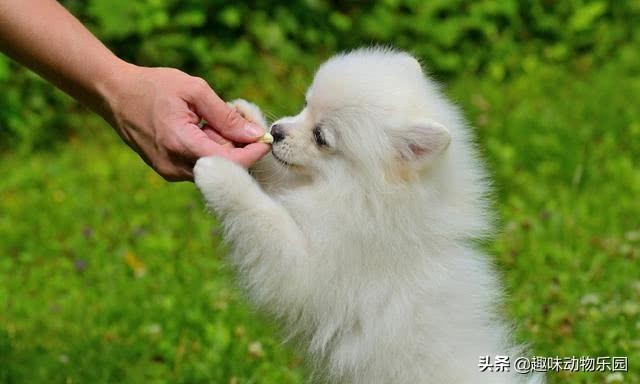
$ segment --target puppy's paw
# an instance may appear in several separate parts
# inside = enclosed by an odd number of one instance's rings
[[[254,122],[264,128],[265,132],[267,132],[267,123],[265,118],[258,106],[243,99],[237,99],[227,103],[234,108],[247,120],[251,122]]]
[[[230,177],[224,174],[229,174],[233,172],[232,168],[237,166],[230,161],[221,157],[213,156],[209,157],[204,157],[199,159],[196,163],[193,169],[195,184],[201,189],[206,186],[213,186],[223,182]]]
[[[245,169],[229,160],[221,157],[214,156],[201,158],[196,163],[193,170],[195,183],[202,194],[209,208],[218,213],[225,213],[242,206],[242,202],[251,200],[251,194],[255,188],[253,180]]]
[[[196,162],[193,170],[195,183],[204,194],[206,191],[219,192],[228,191],[232,192],[239,189],[246,188],[247,182],[252,182],[247,170],[231,161],[222,157],[214,156],[201,158]]]

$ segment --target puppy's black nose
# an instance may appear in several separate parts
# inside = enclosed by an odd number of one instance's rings
[[[285,138],[285,134],[284,130],[282,126],[278,124],[274,124],[271,128],[270,132],[273,137],[274,143],[281,141]]]

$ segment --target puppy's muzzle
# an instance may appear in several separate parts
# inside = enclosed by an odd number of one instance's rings
[[[280,125],[278,124],[274,124],[271,128],[270,132],[273,137],[274,143],[280,142],[280,141],[284,140],[285,136],[285,132],[284,128]]]

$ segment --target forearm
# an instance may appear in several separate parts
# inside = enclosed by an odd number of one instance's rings
[[[302,232],[286,210],[262,191],[246,171],[228,161],[221,158],[204,158],[197,161],[194,171],[196,184],[202,193],[209,208],[215,212],[225,230],[225,240],[231,244],[233,249],[232,259],[242,273],[256,302],[271,310],[279,308],[300,307],[308,297],[307,283],[311,274],[306,240]]]
[[[54,0],[2,0],[0,4],[0,49],[22,64],[30,68],[96,112],[109,119],[106,98],[111,83],[117,79],[118,74],[130,66],[116,57],[72,15],[63,7]]]
[[[191,76],[176,69],[139,67],[120,60],[63,7],[54,0],[0,0],[0,50],[36,72],[99,114],[113,126],[126,143],[140,155],[142,159],[167,180],[191,180],[193,163],[199,158],[216,154],[248,167],[269,151],[269,145],[254,143],[263,133],[263,128],[247,122],[221,99],[204,80]],[[202,129],[198,124],[204,118],[209,124]],[[236,147],[233,143],[246,143],[244,147]]]
[[[311,275],[309,259],[306,248],[306,243],[300,230],[285,210],[271,200],[263,206],[264,200],[255,200],[256,205],[246,210],[237,210],[232,214],[220,218],[225,231],[225,239],[233,246],[232,261],[237,266],[253,300],[265,309],[279,316],[287,316],[292,313],[279,312],[286,308],[302,308],[309,297],[308,284]]]

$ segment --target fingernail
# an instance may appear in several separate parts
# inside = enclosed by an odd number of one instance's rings
[[[260,137],[264,134],[264,130],[260,127],[258,125],[251,123],[249,123],[244,126],[244,131],[249,135],[253,137]]]

